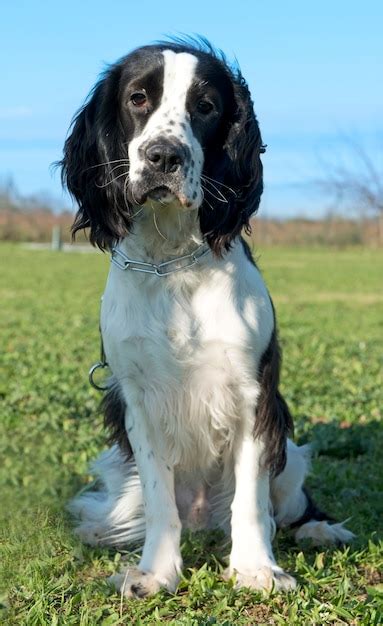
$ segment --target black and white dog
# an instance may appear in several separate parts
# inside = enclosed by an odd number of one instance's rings
[[[175,591],[181,571],[180,536],[182,527],[203,528],[221,527],[232,537],[228,575],[235,574],[239,587],[293,589],[296,581],[275,563],[271,543],[276,527],[295,527],[296,539],[311,537],[315,542],[327,544],[351,540],[352,534],[340,524],[333,524],[314,506],[303,487],[310,452],[286,439],[293,425],[287,405],[278,390],[280,361],[273,306],[268,291],[240,233],[258,207],[262,191],[262,167],[260,155],[264,150],[248,87],[239,70],[232,67],[206,43],[172,42],[138,48],[107,70],[74,120],[62,160],[64,182],[80,206],[72,232],[89,227],[91,243],[112,251],[112,263],[102,303],[101,328],[107,359],[114,376],[104,400],[105,420],[116,442],[96,461],[94,469],[101,479],[101,490],[84,492],[72,502],[71,509],[80,519],[78,533],[86,543],[111,546],[144,539],[142,556],[139,566],[117,576],[115,582],[128,597],[154,594],[161,586]]]

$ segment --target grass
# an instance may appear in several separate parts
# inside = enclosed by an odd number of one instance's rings
[[[277,309],[284,356],[282,389],[294,412],[297,442],[313,441],[315,456],[309,485],[319,504],[339,520],[352,516],[348,525],[358,536],[350,548],[319,550],[308,545],[296,546],[287,534],[279,535],[274,543],[278,562],[297,577],[300,587],[287,595],[265,595],[244,590],[238,591],[220,578],[224,554],[217,534],[186,535],[183,539],[184,576],[176,596],[163,592],[146,601],[124,601],[104,582],[122,560],[137,559],[135,554],[88,548],[75,540],[64,502],[87,482],[86,467],[106,442],[98,410],[99,394],[87,384],[87,369],[98,357],[98,306],[108,268],[108,258],[97,254],[70,254],[33,251],[5,244],[0,247],[1,265],[2,346],[1,355],[4,374],[0,376],[1,426],[1,576],[2,624],[108,626],[120,624],[240,625],[245,624],[382,624],[382,552],[377,533],[382,517],[382,430],[381,423],[382,389],[383,251],[356,249],[340,251],[323,249],[302,250],[267,248],[257,255]]]

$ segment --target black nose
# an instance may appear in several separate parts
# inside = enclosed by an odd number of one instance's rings
[[[146,149],[145,154],[146,159],[152,168],[165,174],[175,172],[183,165],[185,157],[181,146],[179,146],[169,143],[161,142],[157,142],[149,145]]]

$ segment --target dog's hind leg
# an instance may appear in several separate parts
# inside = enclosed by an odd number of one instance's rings
[[[292,523],[300,518],[304,514],[306,507],[306,499],[303,489],[304,481],[310,466],[310,450],[309,446],[303,446],[299,447],[290,440],[287,440],[287,446],[286,465],[283,471],[275,478],[271,479],[271,498],[274,511],[274,518],[276,523],[279,528],[287,527]]]
[[[271,481],[271,496],[274,513],[274,518],[279,528],[290,528],[294,530],[295,539],[299,541],[305,538],[310,538],[315,545],[327,545],[347,543],[354,537],[353,533],[343,527],[344,523],[332,523],[335,521],[330,516],[320,510],[313,502],[304,485],[305,478],[310,466],[310,447],[306,445],[299,447],[288,439],[287,448],[287,462],[284,471]]]
[[[76,532],[83,542],[92,545],[104,545],[115,546],[130,543],[143,543],[145,536],[145,524],[142,493],[141,486],[134,460],[127,461],[117,445],[113,445],[110,449],[103,452],[91,467],[91,473],[97,477],[97,482],[88,489],[84,490],[69,503],[68,509],[78,520]]]

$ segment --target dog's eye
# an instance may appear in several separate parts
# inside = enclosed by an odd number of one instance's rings
[[[130,96],[130,100],[135,107],[141,107],[145,105],[147,101],[146,93],[142,92],[135,92]]]
[[[211,102],[207,100],[203,99],[199,100],[196,107],[198,112],[204,115],[206,115],[210,113],[213,109],[214,108],[212,103]]]

